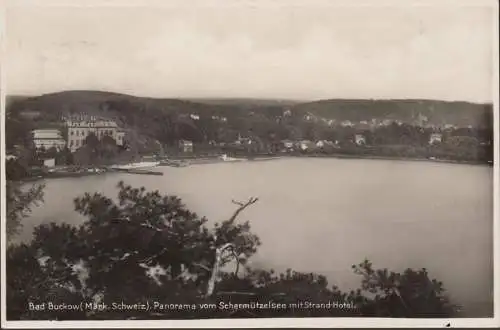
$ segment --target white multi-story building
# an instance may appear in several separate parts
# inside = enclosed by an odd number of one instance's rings
[[[61,150],[65,148],[66,142],[62,135],[61,131],[57,129],[36,129],[31,132],[32,134],[33,141],[35,145],[36,149],[43,149],[47,150],[53,147],[57,149],[57,150]]]
[[[67,140],[69,149],[74,152],[85,144],[85,140],[92,132],[99,140],[106,136],[110,136],[115,140],[117,145],[124,145],[124,137],[125,133],[119,129],[118,125],[114,121],[106,119],[98,119],[95,117],[89,117],[88,119],[78,120],[67,120],[66,124],[68,129],[68,135]]]
[[[430,145],[437,144],[442,142],[442,134],[438,133],[434,133],[430,135],[429,142]]]

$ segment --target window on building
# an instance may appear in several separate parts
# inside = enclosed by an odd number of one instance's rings
[[[74,135],[74,131],[72,129],[71,131],[71,135],[73,136]]]

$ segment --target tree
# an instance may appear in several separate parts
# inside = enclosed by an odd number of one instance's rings
[[[431,280],[426,269],[417,270],[407,269],[402,273],[391,272],[386,269],[374,270],[372,264],[368,260],[364,260],[361,264],[352,266],[354,272],[362,277],[362,290],[370,294],[374,297],[366,300],[362,307],[362,312],[366,315],[386,317],[425,317],[429,318],[434,317],[448,317],[454,314],[458,310],[458,306],[451,304],[445,293],[442,282]]]
[[[84,145],[88,146],[91,150],[96,150],[99,144],[99,140],[95,133],[91,132],[87,135],[87,136],[84,141]]]
[[[117,145],[115,140],[110,136],[109,135],[105,135],[99,142],[97,146],[97,151],[100,159],[105,161],[107,162],[111,161],[117,156],[119,149]]]
[[[256,251],[261,241],[250,231],[250,223],[238,223],[237,218],[245,209],[258,202],[256,197],[244,202],[233,201],[237,208],[230,218],[217,224],[211,229],[206,226],[206,219],[188,210],[179,198],[128,186],[120,182],[117,202],[99,194],[87,194],[75,200],[75,207],[87,220],[77,228],[68,225],[44,224],[35,229],[33,241],[29,244],[10,246],[7,255],[7,290],[8,298],[7,313],[9,319],[123,319],[236,317],[247,316],[259,317],[282,316],[410,316],[430,317],[451,314],[440,283],[429,280],[427,272],[414,272],[409,270],[402,274],[375,271],[368,262],[353,267],[363,278],[363,288],[348,293],[342,292],[335,286],[329,287],[325,277],[317,274],[289,271],[278,275],[271,271],[252,269],[245,263]],[[281,310],[263,309],[189,309],[118,310],[111,308],[98,312],[93,308],[71,312],[61,311],[35,314],[25,309],[28,302],[37,303],[51,300],[55,302],[100,302],[112,306],[113,302],[135,303],[150,302],[172,303],[192,306],[197,304],[229,302],[247,304],[272,301],[288,305]],[[334,301],[348,304],[349,309],[293,307],[299,300],[325,304]],[[367,297],[362,291],[376,292],[376,297]]]
[[[5,143],[7,152],[13,149],[15,145],[28,146],[32,140],[30,134],[31,130],[35,129],[33,122],[30,121],[23,118],[19,115],[19,111],[13,111],[10,107],[6,107],[5,120]]]
[[[70,150],[69,148],[65,147],[65,148],[58,152],[56,156],[56,164],[59,165],[72,165],[74,162],[73,155]]]
[[[10,160],[6,162],[6,211],[7,215],[6,220],[6,234],[8,241],[11,241],[19,232],[22,227],[22,220],[31,213],[32,207],[36,206],[43,201],[43,196],[44,184],[32,184],[29,188],[23,187],[23,180],[29,176],[29,172],[28,169],[16,160]]]

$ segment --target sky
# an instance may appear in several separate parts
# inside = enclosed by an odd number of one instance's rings
[[[433,1],[434,5],[404,1],[392,2],[374,1],[296,1],[260,0],[206,1],[123,1],[119,0],[83,1],[36,1],[8,0],[5,12],[5,73],[7,95],[35,95],[66,90],[100,90],[155,97],[271,98],[305,100],[336,98],[413,98],[491,102],[493,98],[494,46],[494,8],[496,1]]]

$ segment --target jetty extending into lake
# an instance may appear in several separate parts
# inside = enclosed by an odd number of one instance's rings
[[[116,172],[132,174],[149,175],[155,175],[162,176],[163,174],[163,172],[149,170],[147,169],[133,168],[127,169],[113,168],[109,170],[112,172]]]

